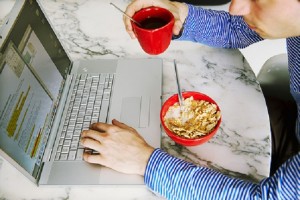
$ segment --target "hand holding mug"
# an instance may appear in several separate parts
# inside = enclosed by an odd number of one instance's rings
[[[151,55],[156,55],[164,52],[168,47],[171,41],[172,37],[172,32],[175,20],[173,14],[169,10],[159,7],[150,6],[150,7],[144,8],[136,12],[132,17],[137,23],[131,22],[134,32],[137,38],[140,45],[145,52]]]
[[[172,2],[168,0],[133,0],[127,7],[125,13],[130,16],[132,17],[136,12],[144,8],[151,7],[151,6],[164,8],[168,10],[173,14],[174,18],[173,34],[174,35],[178,35],[188,14],[188,8],[186,4],[177,2]],[[131,38],[136,38],[136,34],[134,33],[131,21],[126,17],[124,15],[123,19],[125,26],[126,30],[129,34]]]

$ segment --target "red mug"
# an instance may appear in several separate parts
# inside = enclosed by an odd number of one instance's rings
[[[175,20],[173,14],[168,10],[163,8],[157,7],[152,6],[152,7],[145,8],[140,10],[133,15],[133,19],[138,22],[141,26],[131,21],[133,30],[143,50],[147,53],[152,55],[156,55],[164,52],[168,47],[171,41],[172,37],[172,31],[174,24]]]

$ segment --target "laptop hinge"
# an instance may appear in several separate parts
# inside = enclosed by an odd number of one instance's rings
[[[59,104],[57,108],[56,113],[54,117],[50,134],[46,148],[43,158],[43,162],[47,162],[50,160],[53,150],[53,146],[55,145],[55,141],[58,135],[57,133],[58,133],[59,126],[61,122],[61,116],[63,115],[63,111],[65,107],[67,97],[69,93],[72,80],[73,77],[69,75],[68,75],[65,82],[63,91],[62,92],[59,102]]]

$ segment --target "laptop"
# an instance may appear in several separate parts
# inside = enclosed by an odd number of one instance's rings
[[[92,123],[102,121],[110,124],[112,119],[117,119],[135,128],[152,147],[160,147],[161,141],[161,130],[159,116],[161,106],[162,86],[162,60],[153,58],[139,59],[109,59],[72,61],[67,54],[47,19],[39,3],[34,0],[23,0],[16,3],[11,13],[0,30],[0,155],[6,159],[32,181],[38,185],[87,185],[110,184],[143,184],[143,177],[136,175],[129,175],[120,173],[102,166],[85,162],[82,157],[83,151],[98,154],[80,145],[80,133]]]

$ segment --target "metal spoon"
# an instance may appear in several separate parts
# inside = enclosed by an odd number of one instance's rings
[[[138,22],[128,15],[122,10],[114,4],[113,3],[109,3],[121,12],[132,21],[140,27],[142,27],[142,25]]]
[[[182,106],[184,106],[184,102],[183,99],[184,101],[182,94],[180,85],[179,78],[177,70],[177,66],[175,58],[174,60],[174,66],[175,70],[176,80],[177,85],[178,93],[179,102],[181,110],[182,110]]]

